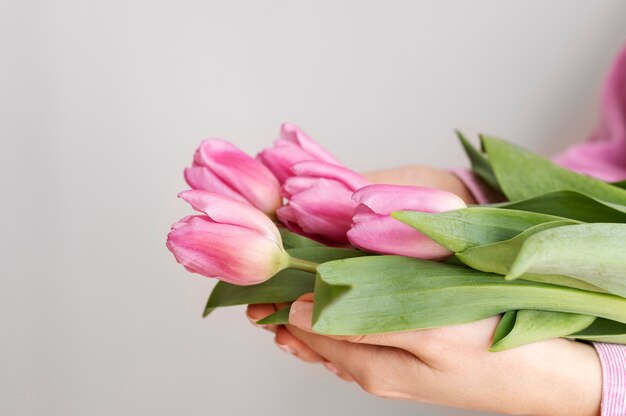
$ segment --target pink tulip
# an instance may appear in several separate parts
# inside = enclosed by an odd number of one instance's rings
[[[187,202],[196,210],[207,214],[186,217],[174,224],[167,238],[167,247],[174,255],[179,263],[189,271],[209,277],[213,277],[238,285],[253,285],[267,280],[289,265],[290,258],[283,248],[280,234],[274,223],[265,215],[250,205],[219,194],[198,190],[188,190],[178,196]]]
[[[283,194],[288,200],[288,204],[277,211],[277,216],[290,230],[329,245],[348,245],[346,233],[350,228],[354,211],[357,204],[351,197],[354,191],[368,184],[367,180],[360,175],[343,167],[320,161],[306,161],[296,164],[293,168],[295,176],[289,177],[283,186]]]
[[[259,161],[248,155],[232,144],[218,139],[210,139],[202,142],[195,154],[192,167],[185,169],[185,179],[192,188],[221,194],[250,204],[268,215],[274,215],[275,211],[282,205],[282,199],[280,195],[280,184],[272,172]]]
[[[354,201],[359,204],[355,211],[352,228],[346,233],[350,242],[355,246],[365,250],[385,254],[393,254],[424,259],[439,259],[453,254],[446,249],[408,225],[393,218],[389,215],[395,211],[410,210],[430,213],[434,213],[465,208],[465,204],[461,198],[449,192],[432,188],[392,185],[370,185],[355,192],[353,196]]]
[[[270,169],[282,184],[290,177],[294,175],[293,166],[299,162],[312,160],[325,162],[330,164],[341,165],[339,161],[314,141],[296,125],[286,123],[281,126],[279,139],[275,141],[273,147],[264,150],[258,154],[257,158],[266,166]]]

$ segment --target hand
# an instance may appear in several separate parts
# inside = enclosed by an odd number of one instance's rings
[[[421,165],[411,165],[402,167],[365,173],[364,176],[373,183],[404,185],[421,186],[442,189],[453,193],[459,196],[468,204],[475,204],[476,202],[473,196],[460,179],[456,175],[449,171]]]
[[[330,337],[317,334],[310,330],[312,301],[312,294],[303,297],[292,305],[289,325],[265,327],[273,332],[278,346],[306,362],[320,363],[346,381],[355,381],[365,390],[378,396],[403,399],[512,414],[559,415],[598,415],[601,395],[601,371],[599,359],[591,345],[560,339],[541,342],[498,353],[489,353],[488,349],[499,317],[454,327],[355,337]],[[470,192],[456,176],[448,171],[415,165],[365,174],[372,183],[387,183],[433,187],[453,192],[470,204],[476,203]],[[287,305],[249,305],[247,315],[253,323]]]
[[[492,353],[488,350],[499,316],[468,324],[443,328],[374,335],[342,337],[318,335],[311,330],[312,294],[302,297],[292,305],[289,325],[277,328],[275,339],[280,346],[304,361],[325,363],[326,367],[345,380],[357,382],[365,391],[378,396],[511,414],[554,415],[598,415],[601,394],[601,367],[595,351],[590,345],[563,339],[556,339],[532,344],[502,352]],[[268,305],[249,305],[248,316],[256,321],[271,312]]]

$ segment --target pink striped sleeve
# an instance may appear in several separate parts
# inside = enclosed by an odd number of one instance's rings
[[[603,379],[603,390],[601,408],[601,416],[626,416],[626,347],[622,345],[603,343],[593,343],[594,346],[599,356],[602,365]]]

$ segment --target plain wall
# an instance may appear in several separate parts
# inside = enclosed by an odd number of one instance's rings
[[[303,364],[274,347],[270,334],[250,326],[241,307],[220,310],[204,321],[199,316],[215,281],[188,274],[164,247],[169,225],[191,211],[175,195],[186,186],[181,175],[201,138],[225,137],[252,153],[274,141],[281,121],[294,121],[354,170],[365,170],[415,163],[449,167],[467,166],[452,130],[458,127],[473,137],[479,132],[493,133],[548,155],[587,137],[597,119],[598,91],[612,58],[626,40],[626,3],[619,1],[484,1],[138,1],[5,1],[0,2],[0,176],[2,195],[0,322],[0,414],[5,415],[299,415],[421,415],[478,414],[442,407],[376,399],[331,375],[323,367]]]

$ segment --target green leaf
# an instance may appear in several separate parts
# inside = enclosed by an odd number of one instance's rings
[[[493,336],[492,345],[498,342],[508,335],[514,327],[517,314],[517,311],[513,310],[504,313],[495,331]]]
[[[612,295],[520,280],[506,281],[500,276],[462,267],[448,265],[440,263],[397,256],[371,256],[330,262],[319,266],[316,283],[313,318],[313,329],[324,334],[346,335],[379,333],[438,327],[472,322],[512,310],[529,309],[548,310],[597,316],[626,323],[626,299]]]
[[[545,230],[531,236],[525,241],[509,271],[506,279],[515,279],[527,273],[566,275],[583,281],[618,295],[626,297],[626,256],[626,224],[613,224],[595,223],[572,225]]]
[[[526,230],[511,239],[500,242],[469,248],[460,253],[456,253],[456,257],[464,264],[477,270],[505,275],[508,273],[524,242],[531,236],[539,232],[547,229],[575,224],[579,222],[572,220],[558,220],[537,225]],[[547,275],[527,273],[520,277],[525,280],[543,283],[547,283],[600,292],[604,292],[604,290],[580,280],[566,276],[556,275]]]
[[[279,227],[284,249],[289,249],[311,247],[324,247],[324,245],[306,237],[294,233],[283,227]]]
[[[413,211],[404,211],[391,213],[393,217],[411,226],[453,252],[460,252],[472,247],[509,239],[529,228],[538,224],[563,219],[559,217],[543,214],[512,210],[506,210],[490,207],[471,207],[459,210],[433,214]]]
[[[501,190],[492,168],[488,160],[483,153],[482,153],[471,144],[460,131],[456,131],[457,136],[463,147],[465,152],[471,163],[473,172],[485,182],[492,189],[501,193]]]
[[[611,185],[624,189],[626,189],[626,180],[622,181],[616,182],[611,183]]]
[[[257,324],[262,325],[283,325],[289,323],[289,315],[291,307],[288,306],[258,321],[257,320]]]
[[[585,222],[626,222],[626,206],[617,204],[608,203],[581,193],[573,191],[558,191],[519,201],[490,205],[495,207],[535,212],[559,216]]]
[[[599,318],[594,321],[593,324],[579,332],[570,335],[568,338],[590,341],[626,344],[626,324],[606,319]]]
[[[466,265],[477,270],[505,275],[507,274],[523,244],[529,237],[541,231],[553,228],[569,225],[576,224],[578,221],[566,220],[557,220],[536,225],[527,229],[510,239],[494,243],[469,248],[461,252],[456,253],[456,257]]]
[[[248,286],[240,286],[221,281],[216,284],[207,302],[203,315],[205,317],[218,307],[230,306],[246,304],[275,303],[292,302],[300,296],[313,291],[315,278],[312,273],[291,269],[287,269],[278,273],[272,278],[260,284]],[[368,254],[358,250],[350,249],[323,247],[303,247],[287,250],[290,255],[299,258],[317,263],[322,263],[334,260],[367,255]]]
[[[575,173],[518,146],[493,137],[481,136],[482,144],[488,155],[491,165],[502,190],[509,200],[514,201],[536,197],[546,193],[567,190],[577,191],[598,199],[609,202],[626,205],[626,190],[617,187],[591,177]]]
[[[239,286],[222,281],[218,282],[214,288],[207,302],[203,316],[205,317],[217,307],[221,307],[248,304],[275,303],[292,302],[302,295],[313,291],[315,279],[313,274],[297,270],[288,269],[280,272],[267,281],[260,284],[249,286]]]
[[[322,247],[299,247],[301,248],[288,249],[287,251],[290,256],[320,264],[330,261],[355,257],[368,256],[372,256],[372,253],[366,252],[360,250],[344,248]]]
[[[498,337],[494,336],[494,340],[489,350],[493,352],[503,351],[512,348],[531,343],[549,339],[563,337],[585,329],[593,323],[596,318],[595,316],[583,315],[568,313],[533,310],[521,310],[516,313],[513,326],[511,326],[510,320],[501,323],[496,330]],[[500,326],[505,327],[498,333]],[[505,336],[501,335],[509,329]]]

